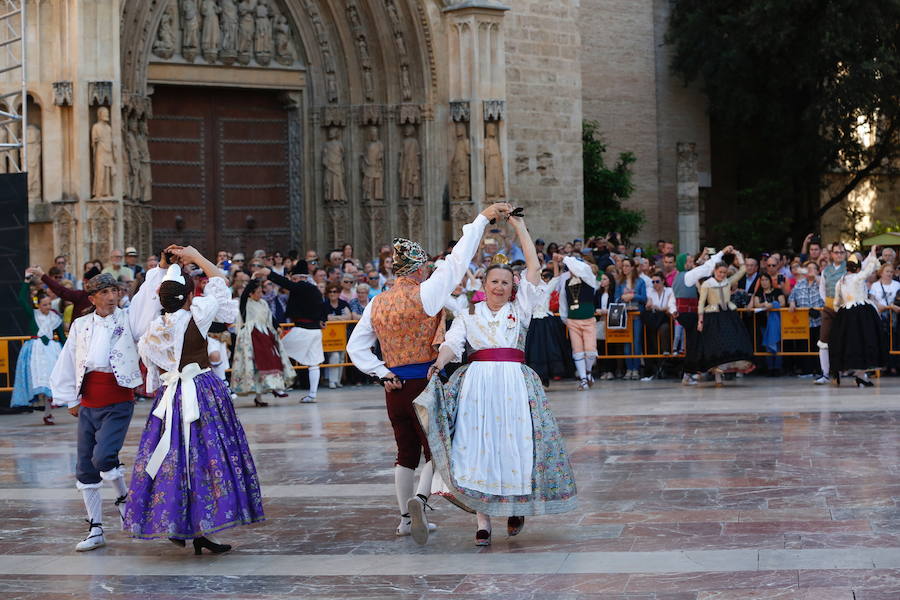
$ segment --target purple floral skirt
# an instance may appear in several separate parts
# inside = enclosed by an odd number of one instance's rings
[[[181,388],[175,393],[171,446],[154,479],[146,473],[146,466],[164,431],[164,421],[150,414],[138,448],[126,507],[125,528],[134,538],[149,539],[165,537],[191,539],[235,526],[264,520],[261,494],[257,474],[245,434],[233,408],[229,393],[222,381],[210,371],[194,378],[201,417],[191,424],[189,469],[186,463],[181,421]],[[154,407],[159,403],[165,388],[161,387],[157,392]]]

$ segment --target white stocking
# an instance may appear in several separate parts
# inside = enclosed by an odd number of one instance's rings
[[[396,464],[395,469],[395,489],[401,516],[407,514],[407,501],[413,496],[415,487],[414,480],[414,470]]]
[[[427,498],[430,496],[433,476],[434,471],[433,466],[433,461],[429,461],[424,464],[421,472],[417,491],[416,493]]]
[[[317,394],[317,390],[319,385],[320,375],[320,366],[312,366],[308,368],[309,384],[309,391],[308,395],[312,398],[316,398]]]
[[[573,357],[578,378],[581,380],[586,379],[586,370],[585,355],[582,351],[582,353],[574,353]]]
[[[88,518],[91,523],[102,524],[102,497],[100,487],[101,484],[94,484],[90,487],[80,486]],[[91,534],[95,533],[92,529]]]
[[[589,354],[585,353],[585,369],[587,374],[591,374],[597,359],[597,354]]]
[[[828,377],[830,372],[830,362],[829,349],[827,344],[819,342],[819,359],[822,372],[825,377]]]

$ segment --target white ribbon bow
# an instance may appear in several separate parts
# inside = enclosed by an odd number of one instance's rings
[[[147,464],[145,471],[151,478],[155,477],[163,461],[171,448],[173,409],[173,402],[180,380],[182,393],[181,398],[181,417],[182,435],[185,452],[185,467],[187,474],[187,484],[190,489],[190,424],[199,419],[199,408],[194,377],[211,370],[209,368],[203,369],[196,363],[190,363],[183,368],[181,372],[175,371],[166,372],[160,378],[162,383],[167,386],[162,398],[151,414],[164,422],[164,431]]]

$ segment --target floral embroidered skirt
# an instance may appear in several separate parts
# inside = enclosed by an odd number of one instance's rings
[[[524,364],[519,366],[524,380],[532,426],[533,454],[530,482],[530,494],[516,495],[494,495],[465,487],[456,480],[452,463],[454,437],[460,401],[460,395],[469,365],[465,365],[455,372],[445,387],[435,375],[414,403],[419,420],[426,433],[434,462],[436,486],[433,493],[449,497],[456,503],[475,511],[498,517],[509,516],[525,516],[563,513],[573,510],[577,504],[575,479],[558,426],[552,413],[539,378],[535,372]]]
[[[191,539],[235,526],[264,520],[260,487],[255,467],[244,431],[236,415],[226,385],[212,372],[205,372],[194,378],[201,417],[190,425],[189,466],[183,442],[181,419],[181,388],[176,392],[173,402],[171,447],[154,479],[146,473],[146,466],[164,431],[164,421],[150,414],[137,451],[125,514],[125,530],[135,538],[148,539],[166,537],[182,539]],[[154,408],[159,403],[165,388],[161,387],[157,392]]]

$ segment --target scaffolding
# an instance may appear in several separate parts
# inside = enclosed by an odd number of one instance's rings
[[[16,90],[0,94],[0,165],[6,158],[7,172],[22,173],[27,170],[27,96],[25,62],[26,56],[25,34],[26,28],[25,0],[0,0],[0,76],[18,84]]]

